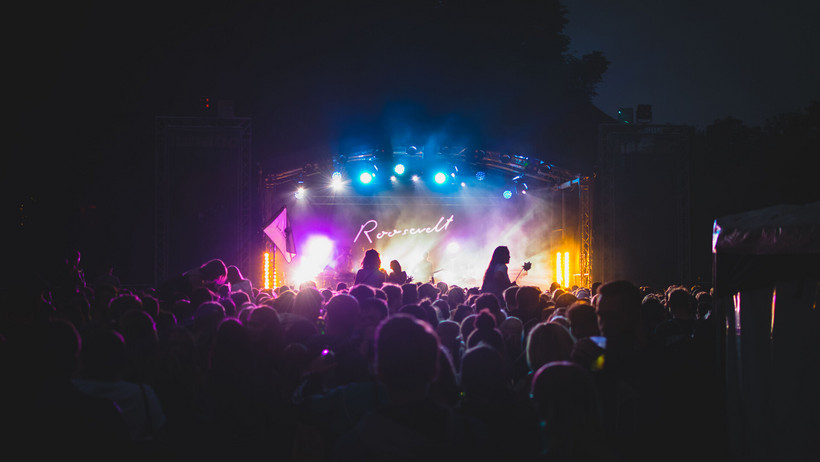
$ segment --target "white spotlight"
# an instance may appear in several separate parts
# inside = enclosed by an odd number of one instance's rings
[[[331,188],[334,190],[338,190],[342,188],[343,184],[343,182],[342,177],[340,172],[334,172],[331,177]]]

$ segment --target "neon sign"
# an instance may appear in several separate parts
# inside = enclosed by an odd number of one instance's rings
[[[378,231],[371,239],[371,233],[375,232],[378,227],[378,222],[372,219],[362,224],[358,233],[353,242],[356,243],[363,233],[371,245],[374,239],[391,238],[397,236],[414,235],[426,233],[438,233],[447,229],[454,219],[454,215],[451,215],[449,218],[441,217],[435,226],[412,228],[385,230]]]

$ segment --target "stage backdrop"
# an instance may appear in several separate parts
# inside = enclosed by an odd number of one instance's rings
[[[515,278],[524,262],[532,261],[532,269],[519,278],[519,285],[536,285],[546,288],[554,278],[555,223],[560,217],[550,199],[530,194],[507,200],[486,195],[465,193],[457,196],[370,196],[308,197],[290,200],[287,204],[298,254],[291,264],[282,264],[281,254],[277,254],[277,266],[283,271],[286,283],[295,284],[312,278],[322,286],[331,286],[346,273],[356,273],[366,249],[374,248],[380,252],[383,268],[389,271],[390,260],[398,260],[406,272],[417,280],[430,281],[424,263],[426,253],[436,280],[467,287],[479,285],[494,249],[503,244],[511,251],[510,278]]]

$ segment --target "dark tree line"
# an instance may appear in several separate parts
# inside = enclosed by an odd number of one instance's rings
[[[718,119],[704,130],[697,133],[691,166],[691,201],[693,233],[693,265],[704,274],[710,274],[710,240],[712,223],[718,217],[781,204],[802,204],[820,200],[820,190],[817,186],[817,157],[820,152],[820,102],[814,101],[802,110],[774,116],[761,126],[750,126],[733,117]]]

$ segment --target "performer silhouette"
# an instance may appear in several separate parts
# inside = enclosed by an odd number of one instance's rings
[[[485,272],[481,289],[481,293],[493,293],[499,300],[503,300],[503,291],[512,285],[512,283],[509,278],[508,269],[507,265],[510,261],[510,256],[509,249],[505,246],[499,246],[494,251],[492,255],[491,260]]]

